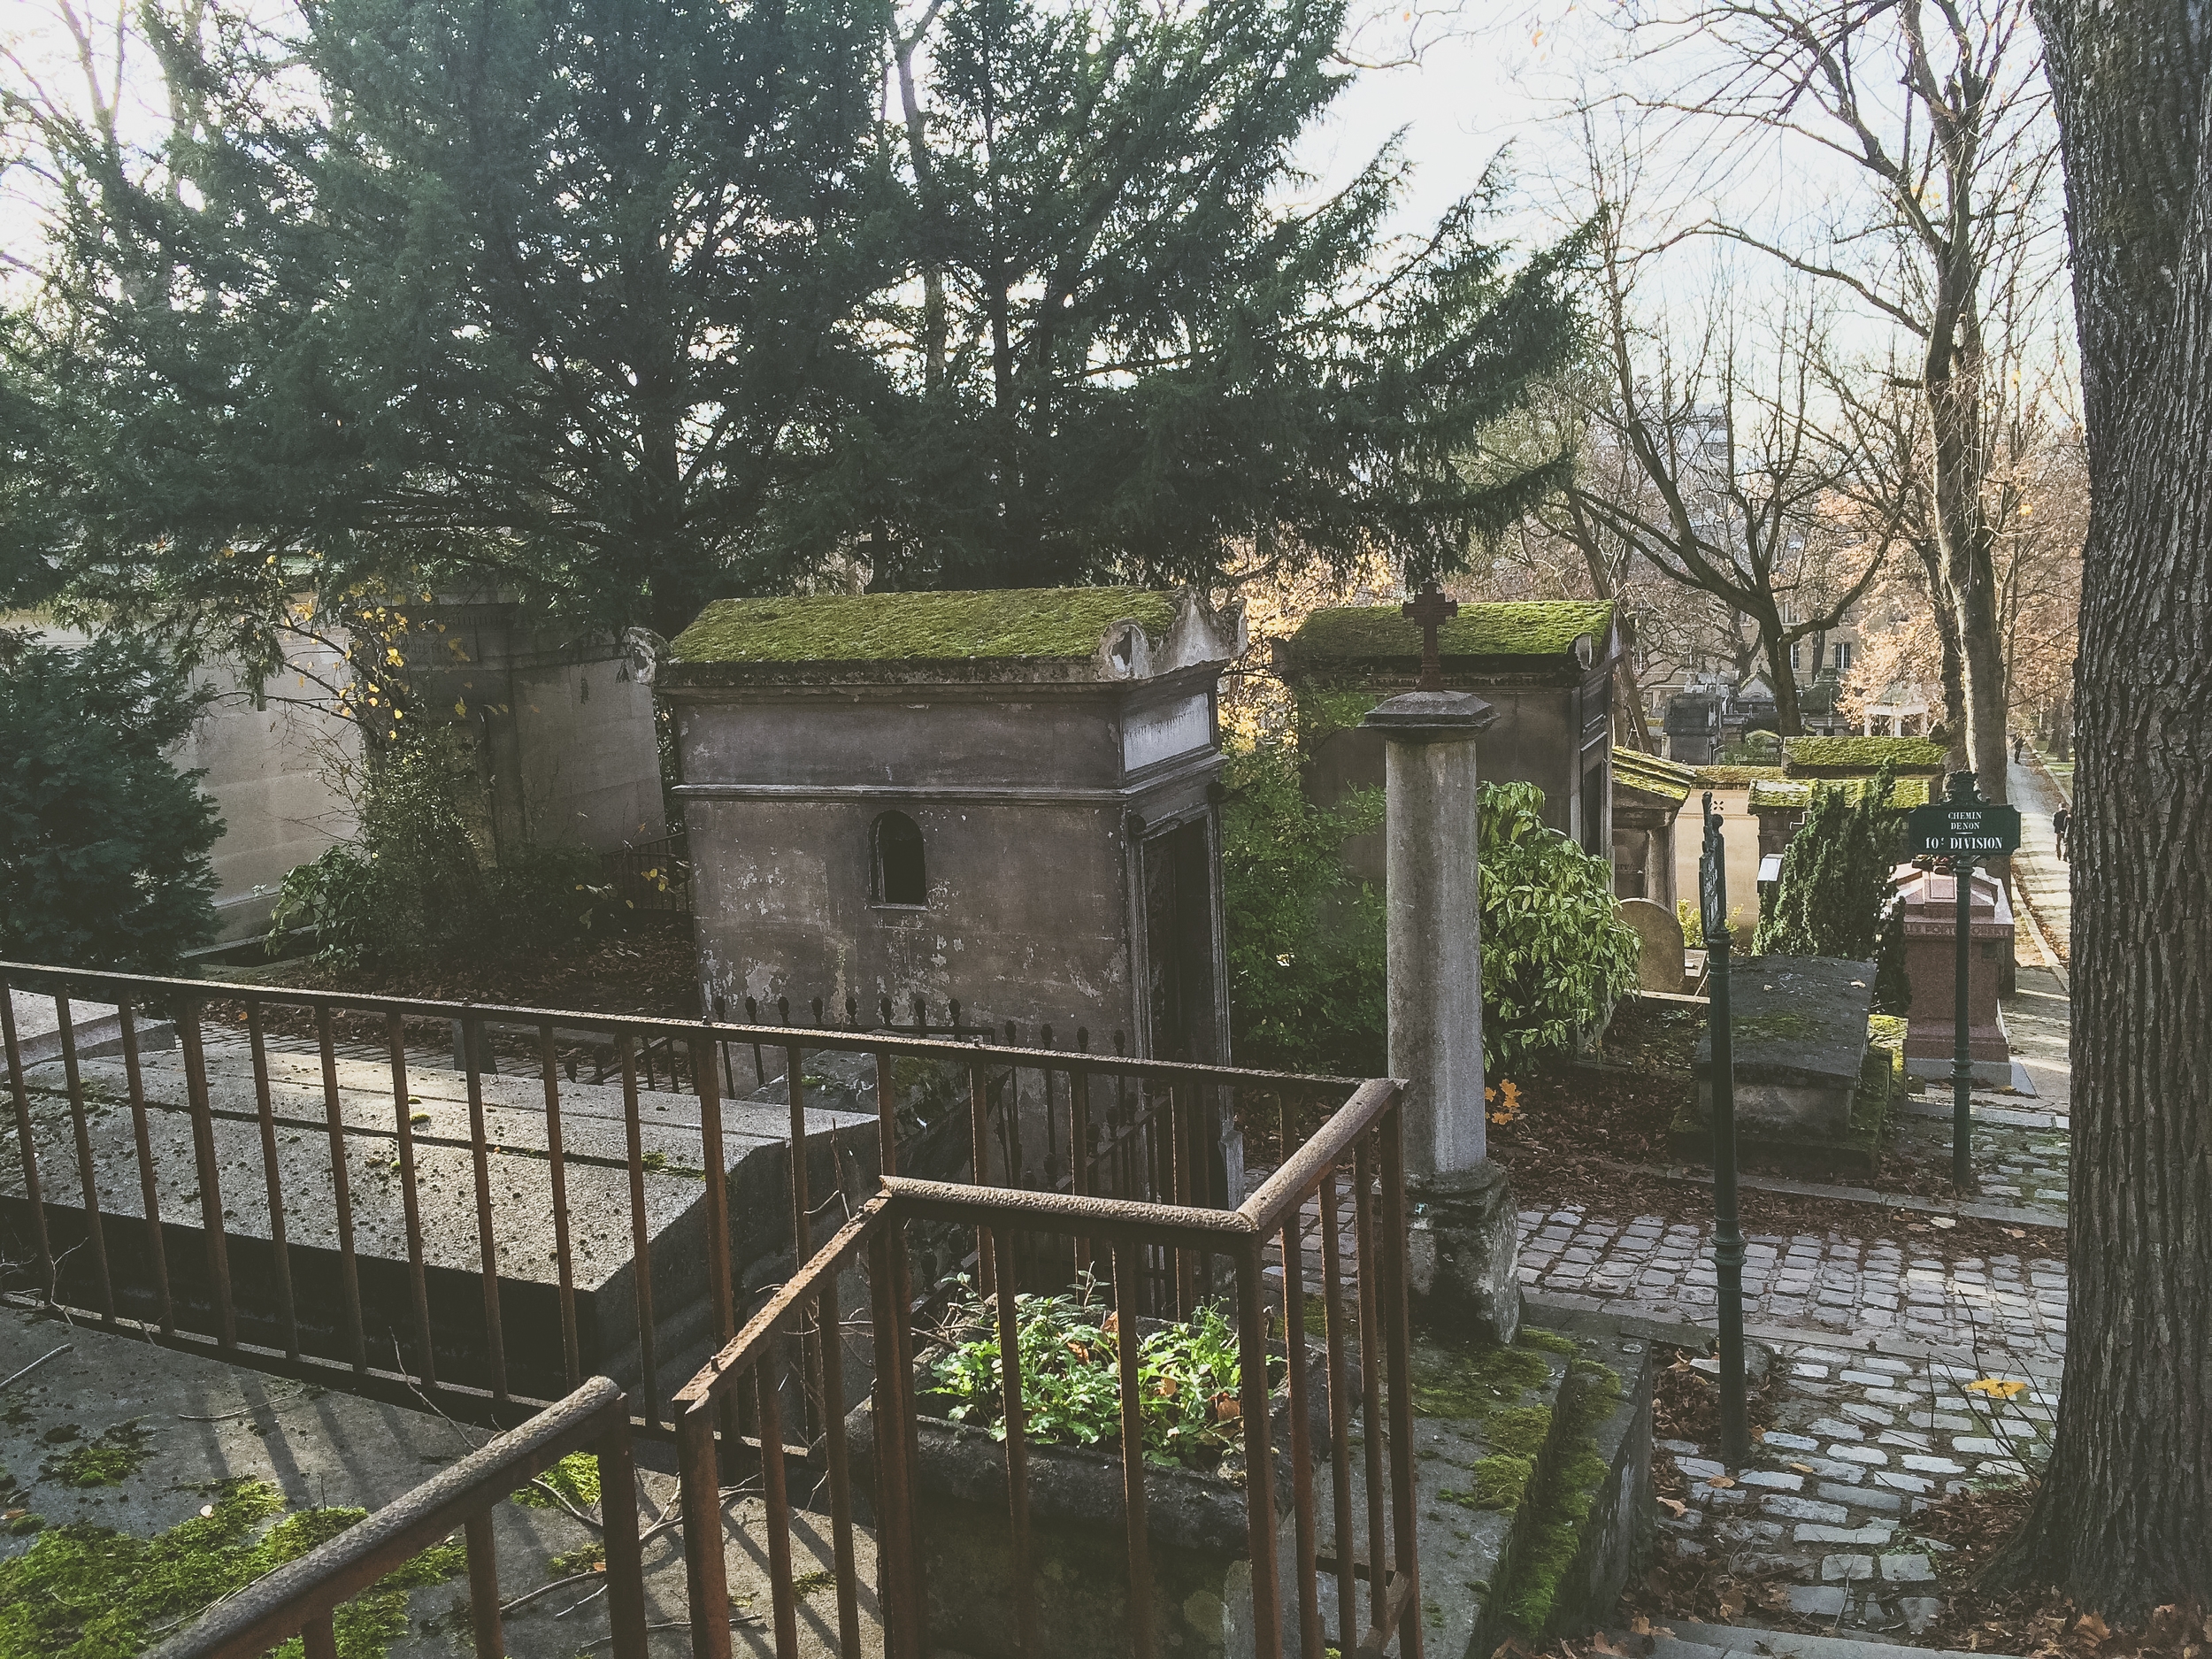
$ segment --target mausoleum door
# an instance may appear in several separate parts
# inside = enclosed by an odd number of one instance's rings
[[[1153,1058],[1206,1062],[1216,1058],[1213,1030],[1216,1002],[1212,940],[1212,856],[1206,820],[1198,818],[1148,839],[1141,845],[1151,1053]]]

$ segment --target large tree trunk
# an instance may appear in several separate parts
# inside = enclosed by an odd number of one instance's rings
[[[2085,558],[2077,709],[2080,756],[2074,824],[2074,988],[2069,1348],[2055,1451],[2028,1530],[2002,1566],[2016,1576],[2054,1578],[2085,1605],[2128,1620],[2170,1601],[2212,1604],[2212,165],[2206,143],[2212,42],[2192,0],[2037,0],[2064,150],[2093,500]]]

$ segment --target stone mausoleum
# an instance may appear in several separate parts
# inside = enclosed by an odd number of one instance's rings
[[[673,709],[702,982],[707,1002],[788,999],[795,1018],[818,997],[832,1022],[876,1023],[887,999],[901,1019],[918,995],[937,1009],[956,998],[966,1025],[1053,1025],[1063,1046],[1084,1025],[1100,1048],[1122,1031],[1133,1053],[1225,1062],[1228,1025],[1219,855],[1219,675],[1245,645],[1241,611],[1216,611],[1197,594],[1098,588],[735,599],[710,604],[673,643],[655,689]]]
[[[1534,781],[1545,794],[1544,821],[1590,851],[1611,860],[1611,704],[1621,647],[1611,603],[1580,602],[1461,603],[1457,615],[1440,626],[1438,646],[1444,689],[1478,695],[1495,713],[1480,741],[1483,781]],[[1316,801],[1330,805],[1355,788],[1384,785],[1384,739],[1359,722],[1376,703],[1414,688],[1421,667],[1422,632],[1394,605],[1317,611],[1277,650],[1278,669],[1300,699],[1310,762],[1307,785]],[[1359,873],[1379,885],[1384,878],[1379,834],[1348,842],[1347,856]]]

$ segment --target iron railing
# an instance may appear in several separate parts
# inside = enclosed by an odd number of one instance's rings
[[[608,1605],[615,1659],[645,1659],[647,1649],[638,1504],[627,1402],[618,1385],[596,1376],[572,1394],[297,1559],[255,1580],[156,1649],[151,1659],[258,1659],[294,1636],[303,1637],[306,1659],[336,1659],[335,1609],[457,1529],[465,1532],[471,1629],[477,1659],[498,1659],[504,1650],[492,1513],[500,1502],[565,1455],[588,1448],[597,1457]]]
[[[75,971],[0,961],[0,1019],[15,1130],[12,1172],[0,1165],[0,1219],[13,1225],[35,1296],[168,1344],[406,1404],[423,1391],[456,1416],[511,1424],[603,1369],[624,1376],[642,1432],[669,1433],[662,1372],[732,1342],[746,1316],[912,1149],[920,1172],[1062,1195],[1221,1207],[1233,1200],[1217,1153],[1223,1125],[1309,1121],[1344,1101],[1355,1082],[1133,1058],[1088,1048],[961,1042],[893,1032],[650,1018]],[[810,1148],[784,1161],[780,1195],[732,1206],[729,1135],[739,1054],[749,1054],[765,1097],[745,1103],[756,1133]],[[60,1083],[34,1089],[17,1042],[11,989],[51,995],[63,1036]],[[70,1037],[72,998],[115,1004],[121,1034],[120,1075],[91,1081]],[[1187,1263],[1156,1243],[1142,1248],[1148,1308],[1187,1300]],[[681,1094],[640,1080],[640,1056],[675,1048],[685,1057]],[[156,1011],[174,1024],[175,1064],[142,1053],[141,1033]],[[570,1068],[605,1045],[618,1087],[589,1090]],[[696,1239],[657,1248],[656,1226],[695,1202]],[[990,1282],[993,1263],[956,1240],[926,1276],[969,1266]],[[235,1070],[210,1066],[220,1033]],[[1025,1273],[1051,1270],[1025,1241]],[[835,1062],[846,1069],[835,1089],[816,1075]]]
[[[681,831],[600,854],[602,880],[634,913],[688,916],[691,910],[690,867],[687,835]]]
[[[1160,1203],[1070,1192],[1016,1191],[887,1175],[871,1199],[678,1394],[675,1405],[694,1654],[720,1659],[732,1652],[718,1493],[726,1467],[758,1472],[765,1496],[775,1651],[783,1659],[799,1653],[798,1602],[792,1582],[788,1464],[800,1446],[819,1445],[832,1523],[839,1652],[851,1659],[863,1652],[843,1359],[854,1333],[840,1303],[840,1279],[859,1268],[869,1281],[872,1492],[883,1653],[890,1659],[917,1659],[932,1649],[918,1499],[917,1343],[929,1340],[910,1276],[909,1229],[931,1223],[971,1229],[1002,1359],[1009,1589],[1015,1610],[1014,1652],[1044,1655],[1031,1543],[1031,1495],[1017,1324],[1024,1284],[1060,1287],[1074,1263],[1102,1269],[1113,1289],[1122,1445],[1142,1444],[1135,1333],[1147,1313],[1185,1312],[1213,1285],[1212,1263],[1226,1260],[1239,1349],[1253,1654],[1285,1654],[1285,1611],[1294,1607],[1299,1654],[1379,1655],[1395,1639],[1405,1659],[1421,1654],[1405,1254],[1406,1210],[1398,1083],[1366,1081],[1240,1206],[1178,1191],[1185,1202]],[[1121,1460],[1129,1652],[1144,1659],[1157,1652],[1145,1459]],[[1302,1211],[1310,1201],[1320,1241],[1330,1540],[1324,1548],[1310,1415]],[[1276,1474],[1283,1450],[1292,1484],[1294,1583],[1278,1583]],[[1271,1346],[1286,1359],[1288,1448],[1274,1445]],[[1356,1244],[1348,1261],[1339,1244],[1339,1213],[1348,1184]],[[1325,1632],[1319,1597],[1325,1574],[1335,1591],[1337,1629]],[[1280,1266],[1279,1295],[1268,1294],[1271,1251]],[[1353,1418],[1362,1425],[1362,1467],[1354,1470]]]

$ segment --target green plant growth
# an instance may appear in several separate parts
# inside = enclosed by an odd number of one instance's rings
[[[1891,803],[1893,778],[1886,766],[1870,786],[1855,791],[1816,785],[1805,818],[1785,854],[1773,902],[1761,918],[1754,945],[1756,954],[1837,957],[1857,961],[1879,959],[1876,991],[1886,1011],[1900,1011],[1910,1001],[1903,962],[1902,925],[1885,923],[1896,896],[1889,877],[1902,849],[1903,817]]]
[[[1558,1409],[1563,1416],[1556,1432],[1563,1451],[1539,1495],[1537,1521],[1527,1544],[1515,1557],[1508,1580],[1500,1589],[1498,1604],[1506,1620],[1525,1638],[1544,1634],[1554,1616],[1562,1579],[1573,1563],[1594,1498],[1610,1473],[1594,1434],[1623,1398],[1623,1385],[1617,1373],[1595,1362],[1578,1358],[1571,1363]]]
[[[1229,794],[1223,808],[1223,877],[1233,1049],[1244,1064],[1302,1071],[1376,1077],[1386,1071],[1384,915],[1380,895],[1355,876],[1342,856],[1346,840],[1381,827],[1381,791],[1357,791],[1332,810],[1315,807],[1301,787],[1298,749],[1287,740],[1264,738],[1229,748],[1224,775]]]
[[[1018,1296],[1016,1305],[1023,1411],[1029,1437],[1036,1441],[1088,1446],[1121,1442],[1118,1317],[1105,1309],[1096,1282],[1086,1276],[1073,1294]],[[1187,1320],[1167,1324],[1141,1338],[1137,1358],[1146,1461],[1211,1469],[1241,1439],[1241,1371],[1237,1335],[1218,1305],[1202,1304]],[[1003,1378],[995,1310],[972,1299],[954,1310],[954,1326],[979,1333],[953,1345],[930,1363],[926,1377],[927,1389],[948,1402],[949,1418],[987,1428],[995,1439],[1004,1439]]]
[[[226,1482],[203,1512],[149,1540],[82,1523],[47,1527],[25,1553],[0,1563],[0,1655],[11,1659],[130,1659],[167,1632],[267,1571],[293,1561],[365,1517],[366,1511],[349,1508],[311,1509],[284,1516],[264,1532],[260,1524],[282,1512],[282,1494],[264,1481]],[[340,1659],[379,1659],[408,1631],[408,1590],[453,1578],[465,1568],[465,1547],[450,1542],[431,1548],[338,1609],[334,1621]],[[280,1659],[300,1659],[303,1646],[296,1639],[276,1650]]]
[[[175,969],[182,953],[214,937],[214,877],[208,855],[223,826],[194,773],[180,773],[165,753],[185,736],[206,703],[185,673],[143,640],[105,633],[81,649],[65,650],[0,628],[0,956],[83,967],[161,972]]]
[[[1544,793],[1531,782],[1482,785],[1479,796],[1479,844],[1485,1064],[1491,1075],[1507,1075],[1543,1054],[1562,1051],[1602,1024],[1616,1001],[1636,985],[1639,936],[1618,919],[1609,861],[1586,852],[1540,820]]]
[[[524,843],[493,858],[482,792],[469,750],[457,733],[448,731],[382,748],[360,769],[341,778],[352,785],[360,828],[355,841],[333,847],[285,876],[272,919],[272,941],[288,928],[311,924],[317,929],[319,961],[340,969],[380,971],[462,956],[539,950],[619,925],[619,906],[600,879],[597,856],[588,849]]]
[[[1677,918],[1684,931],[1686,949],[1704,949],[1706,943],[1702,931],[1702,919],[1698,902],[1688,898],[1677,900],[1676,909]],[[1743,907],[1733,904],[1729,910],[1727,922],[1732,941],[1740,941],[1742,937]]]
[[[152,1432],[136,1419],[109,1427],[99,1437],[50,1456],[41,1467],[41,1478],[73,1488],[119,1486],[142,1464],[152,1439]]]
[[[601,1491],[597,1457],[588,1452],[572,1452],[540,1473],[538,1479],[565,1500],[583,1509],[597,1504]],[[526,1508],[557,1508],[555,1499],[535,1486],[526,1486],[513,1494],[513,1502]]]

